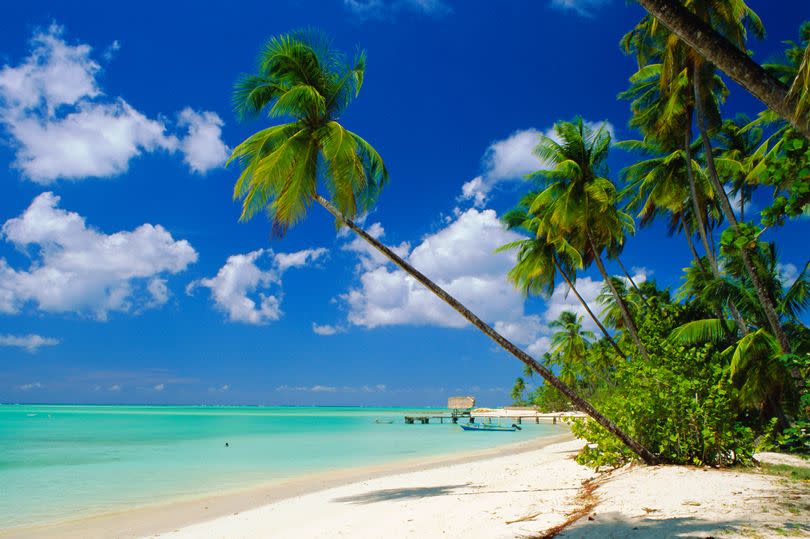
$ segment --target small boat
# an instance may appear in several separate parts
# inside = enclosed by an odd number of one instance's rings
[[[504,432],[512,432],[523,429],[515,424],[509,426],[503,426],[487,424],[474,424],[461,424],[460,426],[463,430],[468,431],[481,431]]]
[[[375,418],[375,423],[380,424],[393,424],[395,419],[378,418],[376,420]]]

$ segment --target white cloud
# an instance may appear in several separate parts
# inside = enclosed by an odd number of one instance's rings
[[[517,234],[505,230],[492,210],[469,209],[440,231],[426,237],[404,258],[487,321],[512,320],[523,314],[523,299],[506,280],[505,276],[512,263],[512,255],[508,253],[493,253],[496,247],[518,238]],[[360,286],[351,290],[345,297],[350,309],[349,321],[353,324],[371,328],[380,326],[404,324],[419,325],[437,325],[447,327],[464,327],[467,323],[463,318],[404,272],[386,265],[371,267],[367,264],[360,276]]]
[[[13,335],[8,334],[4,335],[0,335],[0,346],[24,348],[27,352],[34,353],[41,347],[46,346],[53,346],[58,345],[60,341],[57,339],[44,337],[35,334],[21,335]]]
[[[352,240],[345,244],[342,248],[343,250],[357,253],[359,261],[358,271],[374,269],[389,262],[388,258],[382,254],[366,241],[357,235],[352,235]],[[380,223],[376,222],[366,228],[366,232],[375,239],[382,240],[385,234],[384,229]],[[410,244],[404,241],[396,246],[388,246],[393,252],[401,257],[406,257],[410,249]]]
[[[113,384],[106,389],[111,392],[120,392],[122,388],[123,387],[119,384]]]
[[[796,265],[789,263],[781,264],[783,263],[778,263],[776,268],[779,279],[785,288],[790,288],[799,276],[799,271]]]
[[[44,387],[39,381],[31,383],[24,384],[17,386],[17,389],[23,391],[28,391],[34,389],[39,389]]]
[[[562,10],[573,11],[578,14],[585,17],[592,17],[595,10],[610,2],[610,0],[551,0],[552,6],[562,9]]]
[[[21,216],[7,221],[2,228],[2,236],[21,250],[30,250],[36,253],[28,270],[12,268],[5,259],[0,259],[0,312],[17,313],[27,302],[34,302],[40,311],[89,313],[99,319],[105,319],[110,311],[126,312],[135,307],[149,308],[164,303],[168,293],[160,274],[178,273],[197,260],[197,253],[186,240],[177,241],[160,225],[144,224],[133,230],[106,234],[87,226],[84,218],[78,214],[58,208],[60,198],[49,191],[38,195]]]
[[[165,388],[165,384],[161,383],[162,384],[158,384],[153,387],[153,390],[157,392],[162,392]]]
[[[186,108],[179,114],[179,125],[188,129],[188,133],[182,140],[180,144],[184,155],[184,160],[193,172],[202,174],[223,164],[231,152],[221,139],[222,126],[225,124],[215,112],[196,112],[190,108]]]
[[[301,392],[324,393],[356,393],[360,392],[365,393],[378,393],[387,391],[387,386],[383,384],[356,386],[341,386],[343,387],[320,385],[309,386],[294,386],[284,385],[274,388],[278,392]]]
[[[186,291],[190,293],[197,287],[205,287],[210,289],[216,307],[226,313],[230,321],[254,324],[262,324],[277,320],[282,316],[280,291],[275,294],[266,293],[273,287],[280,287],[282,274],[289,268],[300,267],[313,263],[326,253],[326,249],[320,248],[287,253],[274,254],[272,250],[261,249],[249,253],[230,256],[215,277],[203,279],[190,283]],[[269,260],[265,269],[260,268],[258,262],[263,258]]]
[[[344,0],[344,4],[347,9],[362,20],[369,19],[386,19],[392,17],[400,12],[407,11],[415,12],[431,16],[440,16],[448,14],[452,12],[450,6],[442,0]]]
[[[482,160],[483,168],[482,174],[463,184],[460,199],[472,201],[473,205],[480,208],[486,204],[490,193],[499,183],[522,180],[526,175],[548,167],[546,163],[534,154],[534,150],[539,142],[542,135],[558,141],[557,136],[552,127],[543,132],[533,128],[516,131],[505,139],[494,142],[487,149]],[[594,129],[604,126],[613,137],[614,131],[613,125],[608,122],[594,122],[584,121],[587,126]]]
[[[318,335],[327,336],[334,335],[345,331],[344,327],[326,324],[320,325],[314,322],[313,321],[312,326],[312,331]]]
[[[179,126],[188,132],[182,141],[170,134],[162,120],[149,118],[120,97],[106,96],[98,85],[97,76],[102,68],[91,56],[92,48],[85,44],[71,45],[64,39],[62,27],[53,26],[32,36],[30,55],[17,66],[6,65],[0,71],[0,121],[11,136],[16,150],[16,165],[28,179],[41,184],[48,184],[58,179],[75,179],[113,176],[126,172],[132,159],[144,153],[159,151],[181,151],[193,171],[202,172],[221,163],[223,151],[228,150],[219,139],[222,122],[216,114],[209,112],[195,112],[188,108],[180,113]],[[119,45],[115,42],[103,56],[110,58]]]

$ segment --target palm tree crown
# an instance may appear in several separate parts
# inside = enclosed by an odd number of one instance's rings
[[[239,160],[243,170],[234,188],[234,197],[242,199],[242,220],[249,219],[262,209],[266,209],[276,231],[280,233],[303,218],[309,205],[318,193],[319,183],[325,188],[333,202],[344,215],[351,218],[371,205],[389,176],[377,151],[360,136],[344,128],[338,121],[343,111],[358,95],[363,82],[365,67],[365,52],[359,51],[351,64],[343,55],[333,50],[325,37],[310,31],[288,33],[271,39],[260,53],[256,74],[244,76],[237,84],[233,99],[237,115],[243,118],[258,116],[263,110],[269,117],[288,117],[292,121],[264,129],[249,137],[235,148],[229,160]]]

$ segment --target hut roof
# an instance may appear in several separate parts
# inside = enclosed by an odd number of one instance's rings
[[[455,396],[448,399],[448,408],[453,410],[470,409],[475,406],[475,398],[471,396]]]

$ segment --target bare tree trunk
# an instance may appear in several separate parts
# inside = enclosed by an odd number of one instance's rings
[[[599,328],[605,337],[616,351],[623,359],[627,359],[626,355],[617,344],[600,321],[592,311],[585,300],[579,293],[574,285],[557,261],[555,256],[553,260],[558,272],[560,273],[567,284],[591,318]]]
[[[577,409],[587,414],[595,421],[618,438],[630,449],[647,463],[653,464],[658,462],[658,458],[619,428],[614,423],[599,412],[589,403],[577,395],[570,387],[563,383],[546,367],[521,350],[473,313],[457,300],[387,247],[355,224],[352,220],[347,218],[327,200],[316,194],[315,199],[330,213],[412,277],[455,310],[476,327],[507,351],[542,376],[544,380],[568,398]]]
[[[639,337],[637,328],[633,319],[623,299],[619,294],[612,282],[608,273],[607,273],[600,254],[597,250],[596,245],[589,230],[588,231],[586,226],[586,233],[589,245],[594,257],[596,264],[606,283],[610,289],[619,306],[626,328],[630,334],[637,348],[645,361],[650,362],[649,356]]]
[[[712,273],[715,278],[721,277],[716,259],[710,247],[700,206],[697,197],[697,191],[692,168],[692,161],[690,144],[691,142],[691,111],[688,115],[689,126],[685,136],[685,149],[687,161],[687,173],[694,212],[698,223],[698,231],[708,259]],[[736,324],[742,335],[748,334],[748,328],[743,319],[733,300],[729,300],[729,307]],[[690,246],[694,249],[690,239]],[[696,260],[700,261],[699,256]]]
[[[737,230],[739,225],[729,200],[715,167],[711,144],[705,122],[703,107],[703,90],[700,81],[700,71],[696,69],[694,75],[694,85],[697,108],[697,121],[703,143],[710,179],[719,199],[721,208],[732,229]],[[789,342],[776,312],[773,301],[767,292],[761,279],[754,266],[748,251],[744,248],[739,251],[745,267],[767,319],[770,327],[779,342],[783,352],[790,353],[791,349]]]
[[[751,59],[747,52],[741,50],[687,9],[678,0],[638,0],[645,9],[703,57],[715,65],[776,113],[786,120],[806,137],[810,138],[810,126],[804,121],[799,121],[788,97],[788,88]]]

